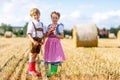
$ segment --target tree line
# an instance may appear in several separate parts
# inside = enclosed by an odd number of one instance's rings
[[[5,35],[3,34],[7,31],[10,31],[14,34],[19,37],[24,36],[26,36],[27,28],[28,23],[25,24],[22,29],[17,30],[19,31],[14,31],[13,29],[14,27],[13,26],[2,23],[0,27],[0,35]],[[111,27],[110,29],[104,28],[100,30],[109,31],[110,33],[114,33],[117,37],[117,34],[120,29],[120,25],[117,27]],[[72,29],[71,31],[69,30],[64,30],[64,35],[67,35],[72,36]]]
[[[13,26],[2,23],[0,27],[0,35],[3,36],[6,31],[9,31],[16,35],[18,37],[26,36],[27,27],[28,23],[25,24],[22,29],[20,29],[17,31],[15,31]]]

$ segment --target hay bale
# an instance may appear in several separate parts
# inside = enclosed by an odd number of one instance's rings
[[[13,36],[11,37],[16,38],[16,35],[14,34],[11,35]]]
[[[68,39],[69,39],[69,35],[65,35],[65,38]]]
[[[69,36],[69,39],[72,39],[72,36]]]
[[[120,40],[120,29],[117,34],[117,39]]]
[[[12,32],[10,31],[6,31],[4,35],[5,38],[11,38],[12,36]]]
[[[78,25],[75,25],[73,29],[73,39],[76,47],[97,47],[98,45],[98,33],[97,26],[94,24],[82,24]]]
[[[115,39],[116,37],[114,33],[109,33],[108,37],[110,38],[108,39]]]
[[[72,39],[72,36],[69,35],[65,35],[65,38],[68,39]]]

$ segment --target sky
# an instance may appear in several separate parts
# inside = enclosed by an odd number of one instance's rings
[[[27,22],[31,21],[31,17],[29,15],[31,9],[33,8],[37,8],[40,10],[41,14],[40,19],[46,26],[50,24],[51,22],[50,15],[52,11],[55,11],[60,12],[61,16],[59,23],[63,23],[65,28],[66,29],[70,29],[74,27],[74,25],[79,24],[90,23],[94,23],[101,29],[105,27],[105,28],[118,27],[119,24],[120,26],[120,0],[0,0],[0,24],[2,23],[9,24],[13,26],[24,26],[26,22]]]

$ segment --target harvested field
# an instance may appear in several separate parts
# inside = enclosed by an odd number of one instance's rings
[[[71,39],[62,39],[61,42],[66,56],[66,60],[67,61],[63,62],[62,66],[59,67],[59,70],[58,75],[52,76],[50,80],[120,80],[120,42],[116,39],[99,39],[98,42],[98,47],[83,47],[75,48],[73,44],[74,44],[73,40]],[[0,76],[0,80],[46,80],[44,65],[43,58],[43,54],[39,54],[39,56],[37,59],[37,69],[42,72],[42,77],[37,77],[33,75],[29,75],[27,74],[28,68],[27,64],[28,64],[29,45],[29,40],[26,38],[7,38],[9,39],[4,38],[0,38]]]

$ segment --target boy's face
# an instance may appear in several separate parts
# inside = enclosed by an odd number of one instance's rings
[[[51,18],[53,23],[57,23],[59,19],[58,15],[54,14],[52,14]]]
[[[40,14],[33,14],[32,18],[35,20],[39,20],[40,16]]]

